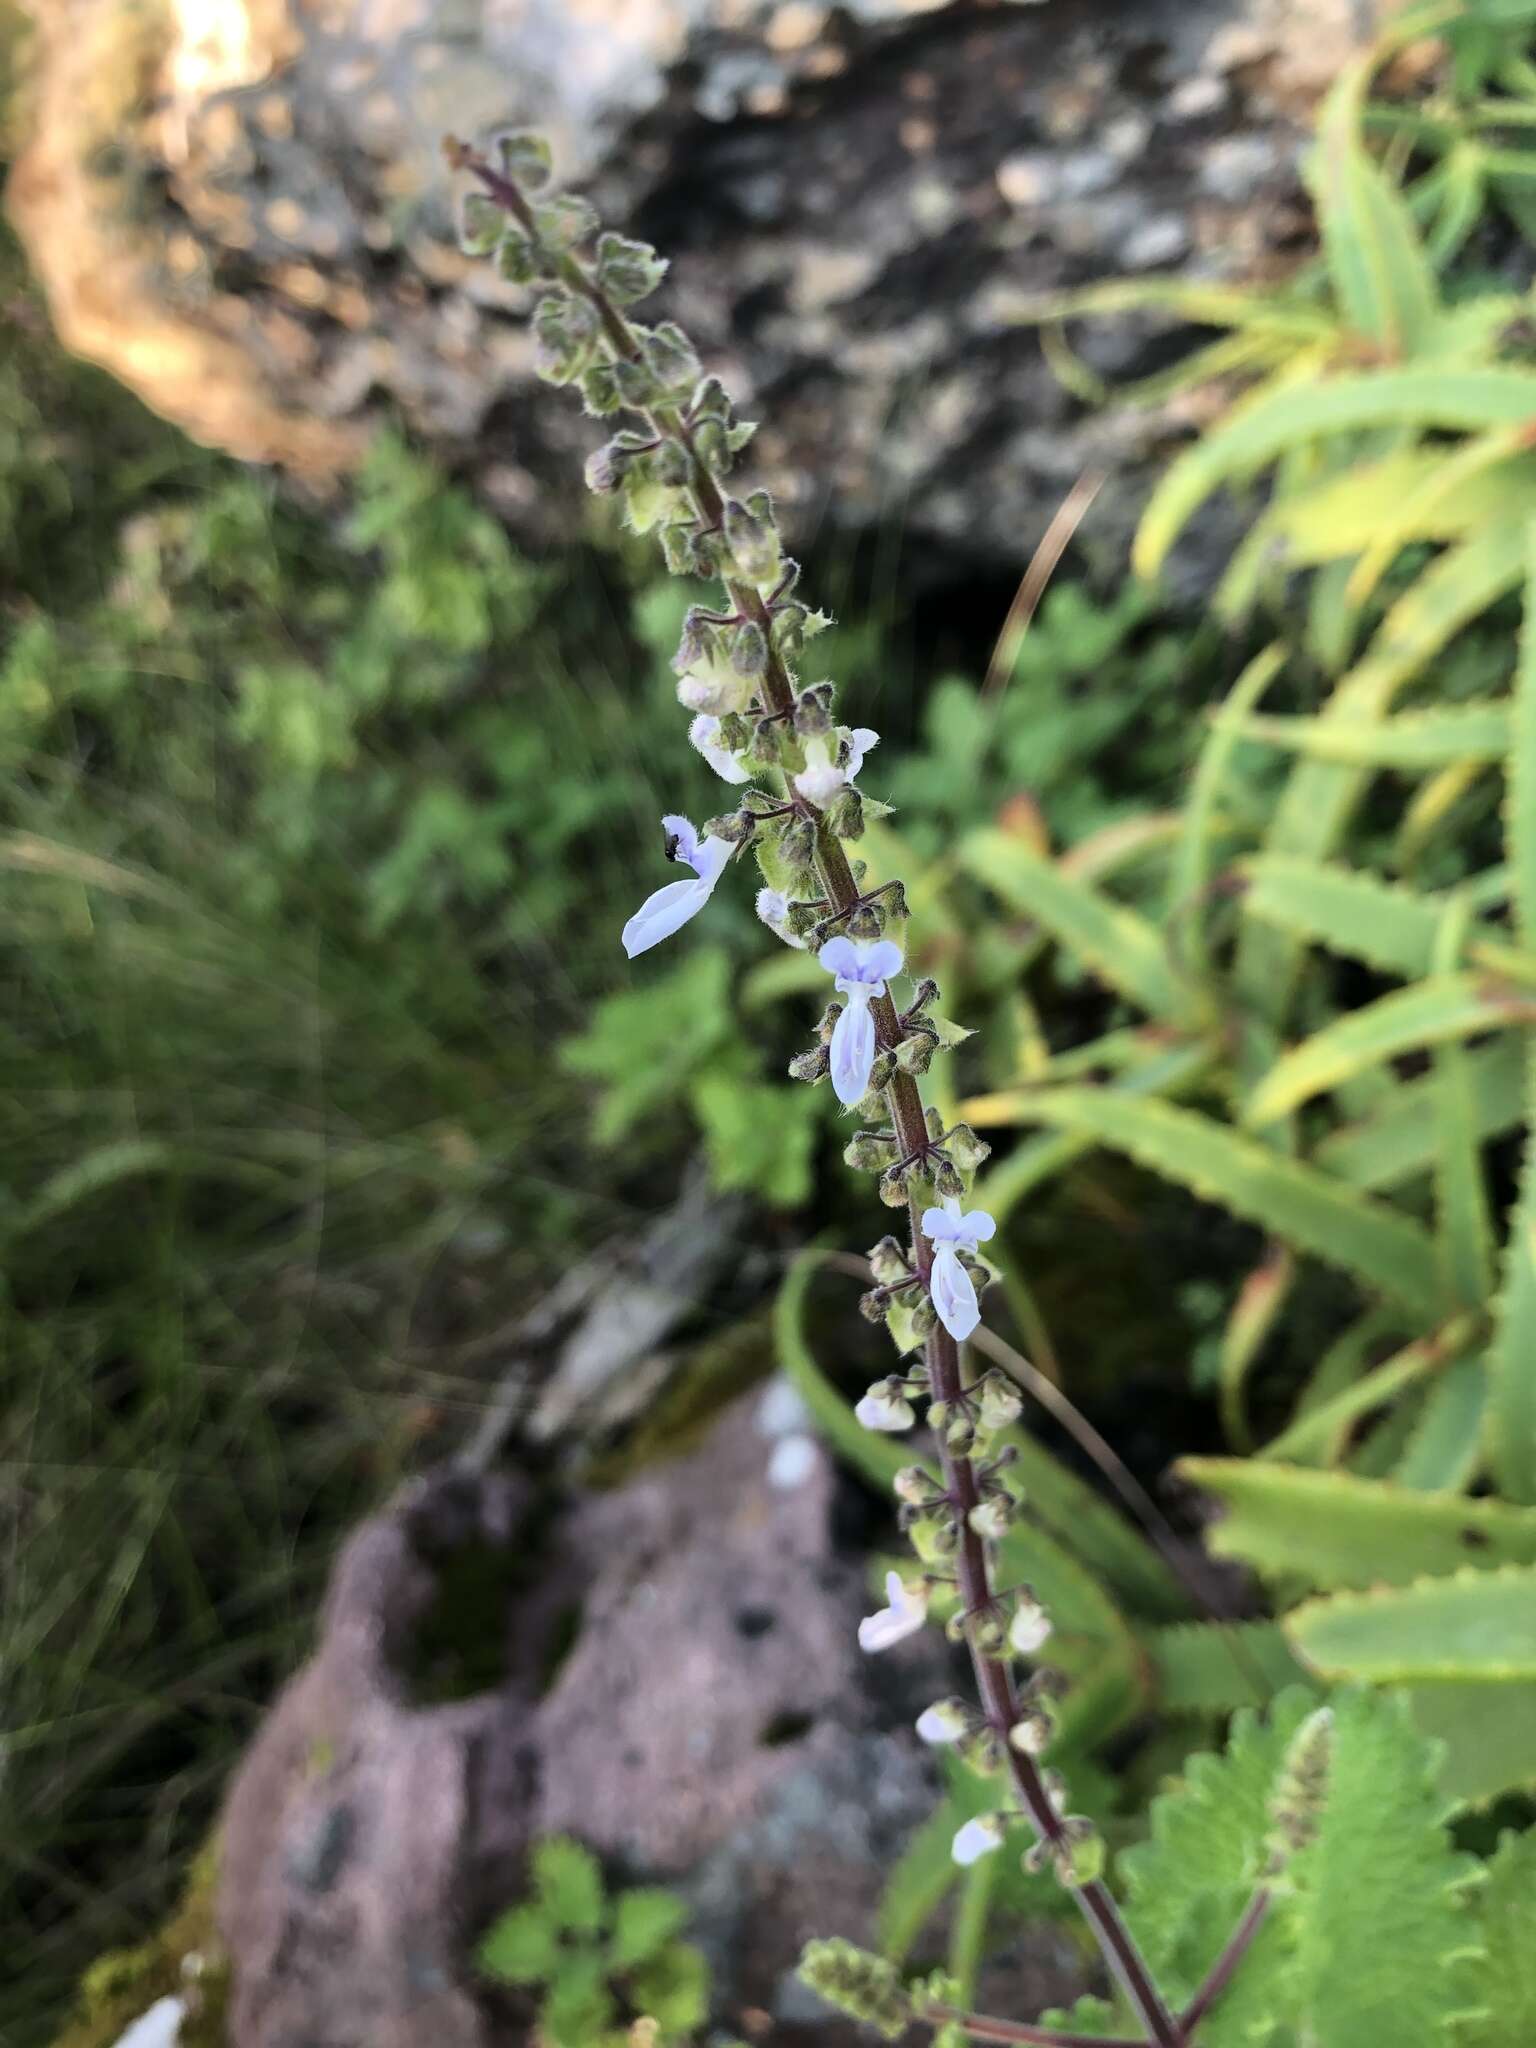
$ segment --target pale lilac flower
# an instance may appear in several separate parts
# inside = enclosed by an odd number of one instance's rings
[[[705,906],[734,849],[729,841],[711,835],[701,840],[690,820],[672,813],[663,818],[668,857],[694,870],[695,879],[671,883],[654,892],[622,928],[622,942],[627,955],[632,959],[677,931]]]
[[[859,1647],[870,1655],[882,1652],[921,1630],[926,1621],[928,1598],[926,1584],[920,1581],[909,1586],[895,1570],[887,1572],[885,1584],[888,1607],[860,1621],[858,1632]]]
[[[894,1376],[870,1386],[855,1408],[855,1418],[864,1428],[885,1433],[899,1433],[911,1428],[916,1420],[915,1410],[905,1395],[902,1382]]]
[[[961,1247],[972,1251],[995,1234],[995,1220],[983,1210],[962,1213],[958,1200],[948,1197],[942,1207],[929,1207],[922,1216],[922,1230],[934,1247],[929,1293],[939,1320],[955,1341],[964,1341],[979,1323],[980,1315],[975,1287],[958,1256]]]
[[[721,719],[701,712],[688,727],[688,739],[721,779],[731,784],[744,784],[751,780],[751,772],[741,766],[738,756],[719,743]]]
[[[974,1864],[982,1857],[1000,1848],[1006,1838],[1003,1817],[995,1813],[987,1813],[969,1820],[958,1830],[953,1840],[951,1854],[954,1862],[963,1867]]]
[[[931,1705],[918,1717],[915,1726],[919,1739],[931,1746],[945,1746],[959,1741],[970,1729],[971,1717],[962,1701],[951,1697]]]
[[[1039,1603],[1027,1595],[1020,1595],[1009,1629],[1009,1643],[1012,1650],[1022,1656],[1031,1656],[1037,1653],[1049,1639],[1052,1633],[1050,1620]]]
[[[836,989],[849,1000],[835,1025],[830,1045],[830,1070],[834,1091],[844,1106],[854,1107],[868,1091],[876,1050],[875,1024],[869,1008],[871,1000],[885,994],[887,980],[902,969],[902,950],[891,940],[852,940],[843,935],[827,940],[818,953],[819,964],[836,978]]]
[[[805,741],[806,767],[793,777],[794,788],[803,798],[819,807],[825,807],[846,787],[853,783],[867,755],[879,742],[879,735],[870,728],[838,728],[830,735],[815,735]],[[846,741],[847,759],[845,765],[839,766],[837,757]]]
[[[807,939],[795,934],[788,923],[789,900],[780,892],[766,886],[758,892],[755,902],[756,913],[760,920],[786,944],[798,950],[807,950]]]
[[[114,2048],[175,2048],[188,2010],[186,1999],[176,1995],[166,1995],[158,1999],[123,2032],[114,2044]]]

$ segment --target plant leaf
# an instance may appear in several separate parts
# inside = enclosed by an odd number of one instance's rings
[[[1468,1569],[1391,1588],[1338,1593],[1304,1603],[1285,1618],[1287,1640],[1310,1667],[1329,1678],[1356,1678],[1379,1684],[1456,1679],[1491,1684],[1515,1680],[1536,1681],[1536,1568],[1512,1566],[1484,1572]]]
[[[1243,1122],[1261,1127],[1289,1113],[1303,1102],[1399,1055],[1500,1027],[1531,1008],[1529,1000],[1479,974],[1460,972],[1431,977],[1341,1016],[1283,1056],[1272,1067],[1245,1107]]]
[[[1512,721],[1507,708],[1490,704],[1408,713],[1373,721],[1343,722],[1321,717],[1229,717],[1224,709],[1213,722],[1236,738],[1267,743],[1314,758],[1359,767],[1407,771],[1431,770],[1468,760],[1491,761],[1504,759],[1512,744]]]
[[[681,1931],[688,1918],[688,1906],[678,1895],[658,1887],[637,1887],[620,1892],[615,1903],[614,1924],[609,1946],[610,1968],[625,1971],[653,1958]]]
[[[1336,864],[1277,854],[1257,855],[1238,870],[1247,881],[1244,910],[1345,956],[1362,959],[1386,972],[1412,979],[1428,972],[1442,907],[1407,889]]]
[[[1487,1880],[1476,1899],[1478,1929],[1485,1951],[1479,1970],[1479,2014],[1460,2025],[1453,2036],[1457,2048],[1522,2048],[1536,2038],[1536,1829],[1520,1834],[1506,1832],[1488,1866]]]
[[[966,836],[957,852],[960,864],[997,894],[1010,909],[1038,921],[1067,951],[1081,958],[1106,985],[1149,1014],[1168,1020],[1179,1015],[1184,1006],[1161,939],[1149,921],[1111,900],[1087,882],[1063,872],[1060,864],[1031,850],[1023,841],[992,827]]]
[[[553,1926],[563,1931],[585,1934],[597,1934],[603,1920],[603,1890],[600,1866],[590,1851],[566,1836],[551,1836],[536,1843],[532,1855],[533,1880],[543,1912]]]
[[[1489,1391],[1489,1375],[1484,1357],[1466,1356],[1449,1364],[1429,1388],[1422,1411],[1415,1423],[1406,1449],[1389,1476],[1400,1486],[1428,1492],[1463,1492],[1478,1470]]]
[[[1309,1683],[1308,1674],[1296,1660],[1279,1625],[1268,1620],[1231,1623],[1184,1623],[1156,1630],[1145,1643],[1153,1665],[1156,1709],[1165,1714],[1230,1713],[1241,1707],[1259,1705],[1288,1686]]]
[[[1316,1165],[1362,1189],[1387,1188],[1434,1167],[1438,1131],[1437,1085],[1433,1077],[1396,1083],[1379,1108],[1358,1122],[1339,1127],[1320,1142],[1313,1155]],[[1468,1131],[1478,1143],[1503,1134],[1522,1120],[1525,1057],[1520,1038],[1511,1032],[1488,1045],[1468,1049],[1464,1062],[1470,1100]]]
[[[1197,1112],[1099,1089],[1042,1090],[1028,1097],[1027,1118],[1093,1136],[1159,1174],[1253,1222],[1299,1250],[1309,1252],[1430,1318],[1441,1306],[1432,1241],[1420,1226],[1355,1193],[1304,1163],[1287,1158]]]
[[[1326,1590],[1405,1585],[1424,1575],[1451,1572],[1464,1564],[1485,1572],[1506,1564],[1536,1564],[1536,1511],[1493,1500],[1464,1501],[1448,1495],[1413,1492],[1389,1482],[1252,1460],[1186,1458],[1176,1468],[1190,1482],[1215,1496],[1227,1511],[1208,1531],[1207,1545],[1216,1556],[1239,1560],[1270,1578],[1299,1578]]]
[[[480,1968],[504,1982],[523,1985],[547,1981],[559,1967],[559,1946],[557,1930],[540,1907],[528,1905],[513,1908],[498,1917],[481,1941],[476,1952]]]
[[[1408,359],[1423,353],[1437,326],[1439,308],[1436,284],[1408,206],[1361,144],[1359,132],[1364,73],[1358,64],[1347,67],[1329,93],[1318,121],[1318,146],[1311,160],[1311,181],[1318,206],[1325,258],[1337,303],[1346,323],[1393,358]]]

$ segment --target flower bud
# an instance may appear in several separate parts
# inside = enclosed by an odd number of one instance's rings
[[[828,1004],[816,1028],[818,1037],[822,1043],[829,1043],[837,1023],[843,1012],[844,1007],[842,1003],[834,1001]]]
[[[658,531],[664,564],[669,574],[677,576],[703,576],[710,573],[710,564],[702,551],[702,541],[696,523],[689,521],[675,521],[664,524]]]
[[[925,1111],[925,1125],[927,1136],[932,1143],[940,1143],[945,1135],[942,1116],[936,1107],[930,1106]]]
[[[895,1049],[895,1060],[903,1072],[923,1076],[929,1069],[938,1043],[936,1034],[919,1031],[909,1031]]]
[[[755,680],[766,671],[768,653],[766,636],[756,621],[746,620],[737,628],[732,640],[730,654],[731,665],[737,674],[749,680]]]
[[[535,342],[535,371],[543,380],[560,386],[571,382],[586,365],[597,334],[596,315],[587,302],[550,294],[539,301],[531,321]]]
[[[893,1492],[898,1499],[909,1505],[925,1507],[941,1492],[928,1472],[920,1464],[899,1468],[892,1481]]]
[[[774,766],[780,762],[782,745],[778,725],[770,718],[762,718],[755,726],[749,748],[750,756],[761,765]]]
[[[919,1739],[931,1746],[944,1746],[960,1741],[968,1732],[972,1724],[973,1713],[962,1699],[951,1697],[937,1702],[927,1708],[918,1718],[915,1725]]]
[[[560,252],[570,251],[595,233],[599,225],[598,215],[590,202],[577,194],[566,191],[534,207],[534,222],[538,238],[547,248]]]
[[[879,939],[883,929],[879,911],[872,905],[865,904],[859,906],[850,913],[845,922],[845,929],[848,936],[855,941]]]
[[[830,828],[839,839],[854,841],[862,838],[864,830],[864,814],[862,798],[857,790],[846,785],[825,808],[824,815]]]
[[[1011,1746],[1022,1754],[1032,1758],[1039,1758],[1048,1748],[1054,1732],[1054,1725],[1049,1712],[1043,1705],[1032,1703],[1021,1708],[1019,1717],[1010,1729],[1009,1738]]]
[[[553,281],[557,274],[557,263],[540,244],[510,225],[496,252],[496,268],[503,281],[522,287],[538,281]]]
[[[894,1054],[889,1051],[883,1051],[877,1054],[871,1069],[871,1080],[870,1093],[879,1098],[883,1097],[884,1090],[888,1087],[895,1071],[896,1064]]]
[[[940,994],[939,984],[930,977],[925,977],[917,983],[907,1015],[913,1017],[933,1003]]]
[[[1334,1717],[1331,1709],[1323,1706],[1312,1713],[1300,1725],[1288,1746],[1268,1811],[1273,1825],[1271,1844],[1274,1863],[1280,1865],[1303,1850],[1314,1840],[1326,1800],[1334,1743]]]
[[[814,1084],[826,1075],[831,1060],[827,1046],[819,1045],[797,1055],[788,1064],[788,1074],[795,1080]]]
[[[905,1207],[907,1200],[907,1187],[910,1170],[905,1164],[898,1162],[887,1168],[882,1174],[878,1183],[879,1199],[886,1205],[895,1208]]]
[[[1006,1756],[995,1730],[988,1726],[977,1727],[969,1736],[960,1752],[962,1760],[967,1768],[977,1776],[988,1777],[996,1775],[1004,1765]]]
[[[827,2004],[870,2027],[887,2040],[896,2040],[912,2020],[911,2004],[896,1966],[886,1959],[871,1954],[842,1939],[811,1941],[803,1950],[797,1973],[804,1984]]]
[[[703,836],[719,837],[737,845],[743,844],[753,835],[754,823],[750,816],[739,809],[707,820],[703,829]]]
[[[958,1123],[946,1134],[946,1147],[959,1169],[966,1174],[972,1174],[990,1154],[992,1149],[986,1141],[980,1139],[967,1123]]]
[[[861,1315],[872,1324],[880,1324],[886,1322],[890,1308],[890,1297],[878,1289],[871,1289],[860,1296],[858,1305]]]
[[[828,734],[832,729],[832,685],[827,681],[804,690],[796,700],[793,716],[793,724],[796,734],[803,738]]]
[[[619,410],[622,401],[610,362],[598,360],[590,363],[581,375],[580,383],[585,409],[593,417],[606,417]],[[588,463],[589,488],[598,488],[590,483],[591,457]]]
[[[975,1534],[987,1541],[1000,1542],[1007,1533],[1014,1518],[1009,1506],[1002,1498],[992,1497],[980,1502],[970,1510],[967,1518],[970,1527]]]
[[[1027,1588],[1021,1590],[1017,1598],[1008,1636],[1010,1647],[1018,1655],[1027,1657],[1035,1655],[1049,1639],[1052,1632],[1051,1624],[1045,1610]]]
[[[471,190],[462,200],[459,211],[459,244],[465,254],[477,257],[487,256],[496,250],[509,225],[508,215],[503,207],[486,193]]]
[[[1018,1421],[1022,1413],[1022,1401],[1012,1382],[1000,1372],[992,1370],[985,1375],[980,1388],[979,1417],[982,1428],[992,1431],[1008,1428]]]
[[[889,1158],[889,1145],[879,1139],[867,1134],[857,1134],[845,1146],[843,1154],[845,1163],[855,1171],[875,1172],[882,1170]]]
[[[958,1199],[965,1193],[964,1182],[957,1168],[945,1153],[932,1154],[932,1176],[936,1192],[943,1199]]]
[[[990,1611],[975,1617],[971,1622],[969,1631],[971,1643],[977,1654],[994,1661],[1001,1660],[1006,1654],[1006,1633],[1002,1621],[995,1612]]]
[[[1084,1817],[1072,1815],[1064,1818],[1062,1838],[1053,1846],[1051,1866],[1059,1882],[1067,1889],[1077,1889],[1097,1881],[1103,1874],[1106,1858],[1103,1838],[1093,1823]]]
[[[726,543],[736,568],[742,577],[757,586],[771,583],[777,576],[780,556],[778,535],[769,509],[754,511],[738,500],[728,499],[724,509],[724,530]]]
[[[675,400],[694,389],[700,376],[699,359],[688,336],[676,322],[667,321],[643,336],[642,344],[646,359],[657,382],[667,396]]]
[[[975,1429],[969,1418],[958,1414],[945,1431],[945,1442],[956,1456],[969,1457],[975,1445]]]
[[[855,1408],[855,1418],[865,1429],[886,1433],[899,1433],[911,1428],[916,1420],[915,1410],[905,1396],[905,1383],[899,1376],[891,1375],[886,1379],[871,1385]]]
[[[689,416],[693,421],[710,420],[728,423],[732,413],[731,401],[724,385],[717,375],[709,375],[702,378],[698,384],[689,405]]]
[[[902,1279],[909,1270],[905,1251],[895,1236],[885,1235],[867,1254],[872,1273],[878,1283],[888,1285]]]
[[[947,1515],[926,1514],[914,1523],[909,1533],[913,1548],[920,1560],[926,1565],[942,1565],[959,1549],[959,1532],[952,1518]]]

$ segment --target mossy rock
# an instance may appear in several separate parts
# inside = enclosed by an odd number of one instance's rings
[[[194,1861],[182,1899],[165,1923],[141,1946],[104,1953],[83,1975],[75,2008],[52,2048],[111,2048],[121,2035],[160,1998],[173,1994],[187,1998],[188,2010],[180,2031],[178,2048],[224,2048],[229,1972],[213,1923],[218,1846],[211,1840]],[[187,1968],[188,1957],[201,1958],[201,1967],[194,1972]]]

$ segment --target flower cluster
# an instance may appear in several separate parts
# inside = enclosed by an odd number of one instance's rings
[[[1133,1945],[1097,1875],[1102,1853],[1090,1824],[1067,1813],[1060,1782],[1038,1762],[1053,1737],[1050,1673],[1018,1674],[1050,1640],[1050,1621],[1027,1585],[998,1590],[1005,1545],[1022,1507],[1009,1475],[1021,1405],[1012,1382],[996,1371],[970,1372],[962,1347],[977,1329],[990,1272],[979,1250],[995,1236],[994,1218],[966,1201],[987,1147],[970,1128],[924,1106],[919,1084],[936,1054],[965,1036],[935,1012],[939,987],[924,976],[900,1003],[893,989],[908,974],[907,899],[898,879],[874,880],[853,848],[884,809],[858,786],[879,735],[837,722],[833,685],[798,673],[806,649],[830,622],[798,597],[799,566],[786,556],[768,493],[737,484],[736,468],[754,433],[675,323],[641,324],[627,310],[659,285],[667,267],[648,245],[602,231],[582,199],[547,196],[549,154],[536,136],[503,137],[492,160],[452,143],[449,159],[478,182],[463,208],[465,247],[493,257],[505,278],[541,289],[532,317],[539,375],[577,390],[592,417],[623,420],[586,464],[592,490],[619,498],[630,529],[656,535],[668,571],[719,583],[719,600],[687,611],[673,663],[689,741],[732,793],[731,807],[699,827],[675,814],[662,819],[665,857],[690,872],[654,891],[623,927],[623,948],[634,958],[704,911],[730,866],[750,855],[758,867],[757,916],[785,945],[812,953],[834,988],[809,1045],[790,1062],[791,1077],[813,1086],[824,1080],[856,1124],[843,1154],[907,1220],[906,1242],[889,1235],[873,1248],[861,1312],[887,1329],[900,1363],[858,1402],[858,1421],[880,1433],[912,1430],[924,1405],[936,1455],[897,1474],[898,1519],[916,1554],[917,1571],[887,1573],[885,1607],[862,1622],[858,1640],[870,1654],[891,1649],[936,1617],[970,1653],[979,1705],[942,1700],[917,1721],[923,1741],[956,1745],[968,1766],[999,1782],[994,1806],[958,1831],[953,1856],[964,1864],[999,1847],[1017,1821],[1034,1829],[1030,1858],[1073,1888],[1158,2048],[1178,2040],[1172,2019],[1138,1971]],[[808,1951],[804,1974],[830,1999],[891,2034],[912,2012],[892,1969],[837,1943]]]

